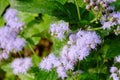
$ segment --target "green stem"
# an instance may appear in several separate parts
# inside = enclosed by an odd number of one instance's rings
[[[79,21],[81,20],[80,12],[78,4],[76,0],[74,0],[76,5],[78,17]]]
[[[101,10],[96,12],[97,11],[92,10],[93,14],[94,12],[95,18],[89,22],[92,23],[98,20],[99,20],[99,19],[101,16]]]
[[[78,61],[78,71],[80,68],[80,61]]]
[[[86,30],[100,30],[104,28],[100,27],[97,27],[99,28],[91,28]]]
[[[89,22],[92,23],[96,21],[97,19],[98,18],[95,18]]]
[[[36,54],[29,42],[28,41],[28,45],[31,50],[33,54]]]
[[[21,59],[22,57],[22,56],[20,52],[18,52],[18,54],[20,57]]]

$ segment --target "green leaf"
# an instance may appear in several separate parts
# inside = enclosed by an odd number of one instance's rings
[[[83,8],[85,5],[84,0],[76,0],[79,7]],[[75,5],[75,0],[68,0],[68,3],[74,3]]]
[[[60,40],[54,37],[53,39],[52,37],[53,44],[53,48],[52,53],[53,51],[55,55],[58,56],[59,56],[60,52],[63,47],[67,42],[68,41],[64,40],[60,41]]]
[[[47,32],[48,32],[49,27],[52,22],[54,19],[54,17],[51,17],[47,15],[43,15],[42,17],[42,21],[39,21],[39,24],[37,20],[37,23],[36,20],[33,20],[31,23],[30,21],[26,28],[24,28],[22,36],[23,34],[24,38],[31,42],[33,44],[37,44],[42,36],[44,39],[45,37],[49,38],[50,37]]]
[[[35,45],[35,43],[31,38],[27,38],[26,41],[32,45]]]
[[[62,16],[67,15],[67,12],[62,4],[56,1],[51,0],[53,1],[49,0],[35,0],[25,1],[21,0],[23,1],[19,0],[20,1],[16,0],[11,0],[11,5],[19,10],[24,12],[37,13],[47,14],[55,16],[57,15]]]
[[[36,77],[35,80],[57,80],[58,77],[56,72],[53,70],[49,72],[42,70],[40,70],[39,73],[37,73],[35,77]]]
[[[109,30],[99,30],[101,31],[97,31],[100,36],[100,37],[104,39],[104,37],[108,36],[109,35],[111,31]]]
[[[92,19],[93,20],[95,17],[95,15],[90,11],[88,11],[83,8],[81,8],[81,16],[82,20],[86,21],[84,20],[88,21],[87,22],[88,25]]]
[[[120,44],[119,46],[120,42],[120,36],[118,36],[110,35],[110,38],[106,40],[105,39],[105,44],[109,46],[108,48],[107,46],[108,51],[107,49],[106,58],[109,59],[116,57],[114,56],[120,55]]]
[[[47,78],[49,74],[48,72],[41,70],[40,70],[38,74],[35,75],[35,80],[47,80]]]
[[[77,2],[80,8],[81,6],[82,8],[86,6],[85,5],[84,0],[77,0]]]
[[[68,16],[66,16],[65,15],[64,20],[71,22],[69,23],[78,23],[79,20],[78,17],[76,5],[72,3],[67,3],[64,5],[66,9],[67,9],[69,13],[68,12]]]
[[[21,80],[34,80],[34,75],[32,74],[27,74],[29,73],[25,74],[20,74],[18,75],[20,79]]]
[[[37,14],[33,14],[25,12],[20,12],[19,10],[18,16],[20,17],[21,21],[25,23],[26,24],[27,24],[33,20],[35,19],[35,17],[39,16]]]
[[[28,24],[26,28],[25,28],[23,32],[24,34],[23,35],[28,38],[29,37],[40,37],[40,35],[39,34],[44,31],[48,30],[50,25],[52,21],[53,20],[55,19],[47,15],[43,15],[42,17],[43,21],[39,21],[39,23],[34,20]],[[34,36],[35,34],[36,36]],[[39,35],[37,35],[37,34],[38,34]],[[43,34],[42,33],[42,35],[43,35]]]
[[[60,4],[64,4],[68,1],[66,0],[47,0],[50,1],[56,1],[62,3]]]
[[[1,69],[6,72],[5,79],[3,80],[15,80],[15,75],[13,73],[12,66],[11,68],[11,63],[7,63],[9,62],[5,63],[7,62],[3,63],[1,66]]]
[[[111,4],[114,8],[115,7],[116,12],[117,11],[120,11],[120,7],[119,9],[120,5],[120,1],[118,0],[117,0]]]
[[[10,72],[7,72],[5,76],[4,80],[16,80],[16,79],[15,75]]]
[[[5,9],[9,4],[8,0],[0,0],[0,18],[3,13]]]
[[[11,63],[6,63],[2,65],[1,68],[2,69],[6,72],[11,72],[12,73]]]
[[[38,57],[38,56],[34,54],[33,56],[32,54],[32,61],[34,66],[38,66],[40,62],[40,57]]]
[[[0,26],[4,26],[5,22],[3,18],[4,17],[0,17]]]
[[[102,57],[105,58],[108,51],[110,47],[110,46],[106,44],[102,47],[101,52],[103,53]]]
[[[78,75],[77,80],[103,80],[107,77],[106,76],[105,74],[101,74],[93,73],[84,72],[84,73]]]

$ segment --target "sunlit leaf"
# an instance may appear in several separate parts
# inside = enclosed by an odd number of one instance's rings
[[[1,16],[5,10],[5,9],[9,4],[8,0],[0,0],[0,18]]]

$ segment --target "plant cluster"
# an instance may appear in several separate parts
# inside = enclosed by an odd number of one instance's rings
[[[4,80],[19,80],[17,79],[24,80],[120,80],[120,40],[120,10],[119,8],[120,4],[120,0],[5,0],[0,0],[0,58],[0,79],[4,79],[1,77],[5,75]]]

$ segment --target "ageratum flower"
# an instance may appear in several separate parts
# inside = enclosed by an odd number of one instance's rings
[[[120,67],[119,69],[118,65],[120,62],[120,55],[119,55],[114,58],[115,62],[116,63],[118,64],[111,67],[110,68],[110,74],[111,72],[110,77],[111,78],[114,80],[120,80],[120,75],[119,77],[120,73]]]
[[[52,53],[49,55],[47,55],[49,56],[45,58],[40,62],[39,67],[39,68],[45,70],[50,71],[53,69],[51,68],[56,68],[59,78],[60,76],[63,80],[66,76],[67,78],[66,70],[62,64],[61,62],[63,61],[58,58]],[[67,65],[68,65],[68,64],[67,63]],[[70,66],[71,66],[71,65],[70,64]]]
[[[0,48],[1,48],[7,51],[11,52],[12,50],[16,51],[20,51],[25,45],[25,40],[21,38],[17,37],[17,35],[18,33],[14,31],[12,31],[14,30],[7,26],[4,27],[0,28]]]
[[[17,31],[22,29],[22,27],[24,24],[22,21],[21,23],[17,15],[18,13],[16,9],[8,8],[6,11],[5,15],[4,16],[5,22],[6,20],[6,25],[12,28],[13,29],[17,30]]]
[[[120,63],[120,55],[119,55],[115,57],[115,62],[118,63],[116,62]]]
[[[116,25],[120,25],[120,12],[112,12],[114,13],[110,13],[106,15],[103,15],[101,18],[101,24],[103,25],[103,29],[111,29],[111,27],[114,27]]]
[[[9,7],[6,11],[5,15],[4,13],[4,18],[6,22],[6,25],[0,28],[0,48],[2,49],[0,53],[1,53],[0,56],[0,60],[3,59],[7,59],[9,55],[10,52],[16,52],[22,50],[22,49],[25,45],[26,42],[25,39],[21,38],[17,36],[21,30],[24,24],[23,22],[20,22],[18,17],[17,16],[17,10],[10,8]]]
[[[65,77],[67,77],[66,71],[64,67],[60,66],[57,68],[58,77],[59,77],[63,78],[61,79],[64,80]]]
[[[14,19],[17,15],[18,13],[16,9],[9,8],[8,10],[7,8],[5,15],[4,13],[4,18],[6,22],[7,22],[12,19]]]
[[[58,58],[56,57],[55,56],[52,52],[48,57],[44,58],[39,65],[39,68],[49,71],[51,71],[51,69],[56,67],[60,65],[62,63],[60,63]]]
[[[5,51],[0,51],[0,60],[4,59],[8,59],[9,56],[9,52]]]
[[[66,50],[64,50],[64,47],[62,52],[61,55],[66,55],[66,58],[68,58],[70,62],[71,59],[71,62],[75,62],[77,59],[82,60],[87,56],[88,56],[91,49],[95,49],[96,45],[101,43],[100,37],[94,32],[88,31],[83,31],[81,30],[79,31],[75,34],[74,35],[70,35],[68,43],[68,49]],[[73,55],[73,59],[69,57],[72,55]]]
[[[32,61],[31,58],[27,57],[25,58],[17,58],[12,62],[11,66],[13,70],[13,73],[17,75],[20,73],[25,74],[26,74],[29,69],[32,65]]]
[[[114,7],[108,6],[110,7],[107,7],[104,11],[104,13],[101,18],[100,21],[103,26],[103,29],[111,29],[111,27],[118,26],[120,25],[120,12],[115,12]]]
[[[110,69],[111,74],[112,73],[116,73],[114,72],[118,71],[118,68],[114,66],[113,65]]]
[[[19,38],[19,37],[15,39],[13,43],[13,48],[14,46],[13,50],[14,52],[21,51],[24,46],[25,46],[26,42],[24,38]]]
[[[61,40],[64,38],[65,38],[65,32],[69,30],[69,26],[68,23],[61,20],[62,21],[59,21],[50,25],[50,31],[52,36],[57,36],[55,37]]]
[[[112,73],[110,77],[111,78],[114,80],[120,80],[120,79],[116,73]]]
[[[67,78],[67,70],[74,70],[74,66],[77,62],[78,60],[82,60],[88,56],[91,50],[91,49],[95,49],[96,45],[101,43],[100,37],[95,33],[97,32],[92,31],[94,32],[90,31],[85,31],[81,30],[79,31],[75,34],[71,34],[69,37],[69,41],[68,41],[67,45],[65,45],[60,53],[60,57],[58,58],[56,57],[52,54],[49,55],[49,56],[42,60],[39,66],[39,68],[44,69],[48,71],[49,71],[53,68],[56,68],[59,78],[60,76],[63,80],[66,76]],[[58,66],[55,66],[56,65]]]

